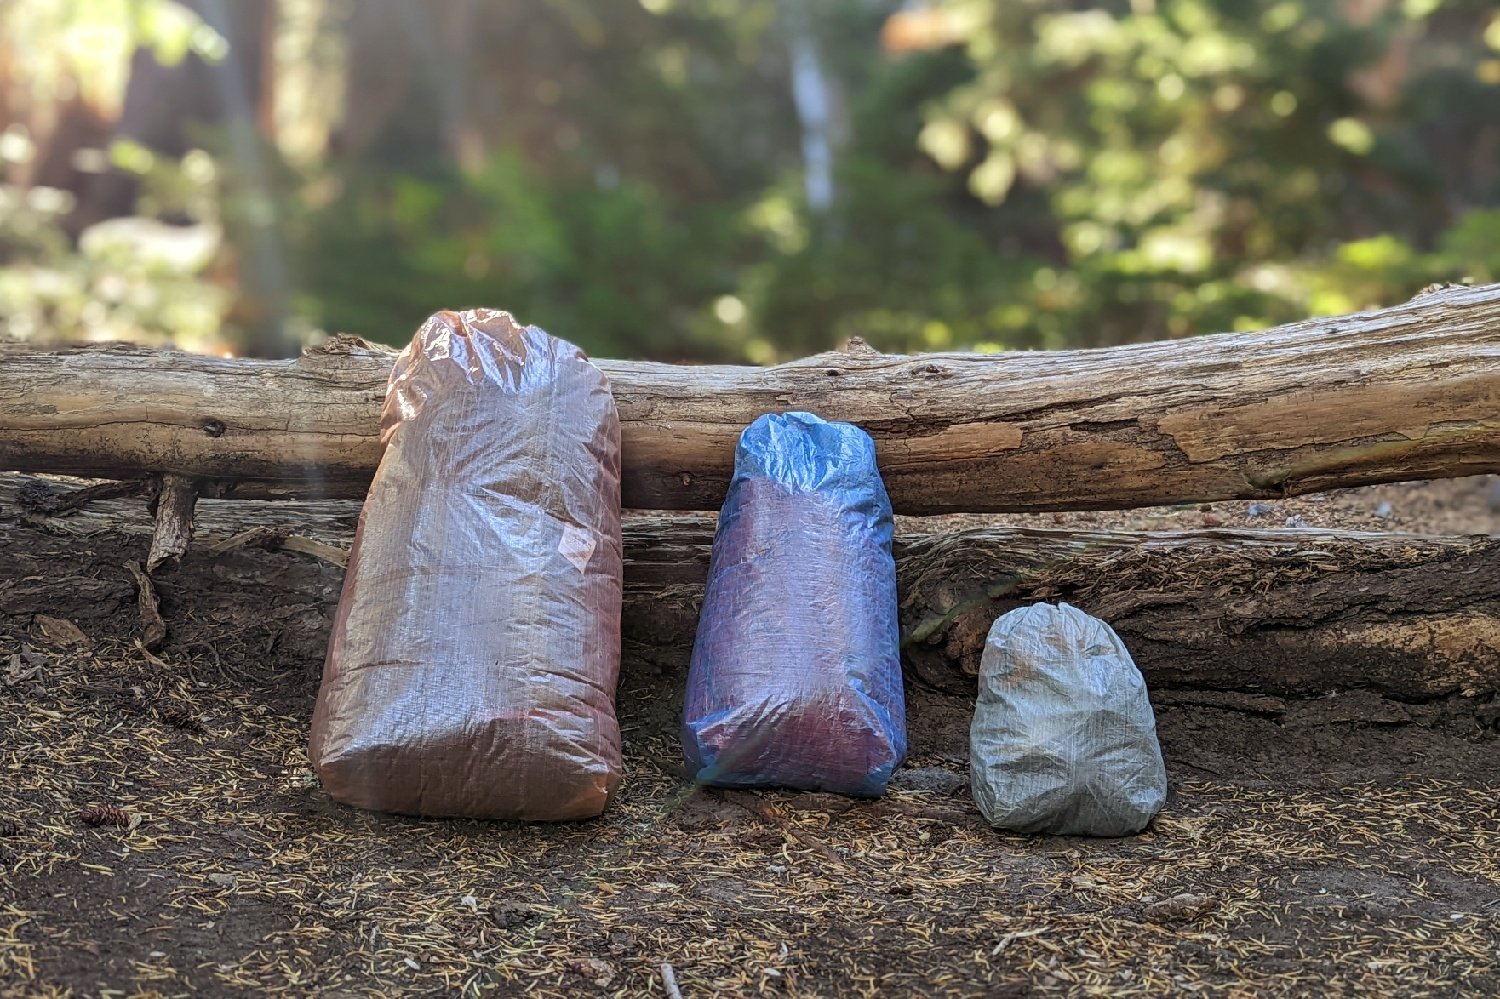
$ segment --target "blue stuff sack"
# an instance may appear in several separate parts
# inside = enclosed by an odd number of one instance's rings
[[[865,796],[880,796],[907,749],[891,507],[877,467],[873,440],[857,427],[795,412],[760,417],[743,432],[737,449],[735,470],[719,520],[686,691],[683,730],[685,756],[699,783],[725,787],[778,786]]]

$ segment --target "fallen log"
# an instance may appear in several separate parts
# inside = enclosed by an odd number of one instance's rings
[[[944,533],[908,523],[897,543],[905,663],[910,681],[950,692],[971,692],[986,631],[998,613],[1036,600],[1065,600],[1107,619],[1123,637],[1154,688],[1302,695],[1359,687],[1410,700],[1500,692],[1500,540],[1294,529],[1134,533],[986,528]],[[0,566],[0,627],[25,628],[36,613],[71,618],[95,640],[131,636],[138,589],[121,562],[142,557],[154,527],[139,502],[108,499],[61,516],[16,512],[20,476],[0,476],[0,543],[16,556]],[[311,670],[319,667],[343,572],[338,564],[281,551],[239,546],[219,552],[208,542],[157,576],[174,645],[213,644],[228,629],[251,655],[268,644],[294,642]],[[624,631],[628,661],[677,674],[691,651],[712,539],[713,517],[699,515],[627,517]],[[229,537],[258,529],[266,538],[305,537],[323,548],[350,543],[357,503],[203,502],[197,516],[203,535]]]
[[[1309,320],[1254,334],[1226,334],[1097,350],[1050,353],[883,355],[861,345],[770,368],[602,361],[619,404],[624,435],[624,503],[642,509],[716,509],[724,495],[740,430],[763,412],[805,409],[862,425],[875,437],[886,484],[898,513],[1103,509],[1237,498],[1272,498],[1363,484],[1500,472],[1500,285],[1440,288],[1394,308],[1339,318]],[[352,337],[340,337],[291,361],[235,360],[129,348],[8,356],[0,367],[0,468],[113,478],[169,472],[200,481],[200,494],[361,496],[381,455],[376,423],[392,354]]]
[[[1484,537],[1439,537],[1307,529],[1122,533],[987,530],[906,538],[901,550],[905,655],[911,672],[952,690],[956,678],[976,675],[986,633],[997,614],[1029,602],[1065,600],[1108,621],[1118,631],[1154,686],[1307,695],[1341,688],[1368,688],[1393,697],[1418,700],[1454,693],[1489,694],[1500,687],[1500,540]]]

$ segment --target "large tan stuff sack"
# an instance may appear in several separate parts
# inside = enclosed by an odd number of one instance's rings
[[[581,819],[601,813],[618,785],[621,770],[620,737],[613,704],[619,669],[622,577],[619,422],[607,380],[579,349],[498,311],[440,312],[427,321],[393,367],[382,419],[383,456],[361,514],[313,718],[310,756],[331,797],[362,808],[419,815],[531,820]]]

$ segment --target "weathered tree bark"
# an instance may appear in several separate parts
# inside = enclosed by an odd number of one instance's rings
[[[193,534],[194,510],[198,496],[197,487],[191,480],[173,473],[162,474],[157,494],[152,504],[155,520],[152,545],[146,563],[146,572],[153,572],[164,563],[178,561],[190,546]]]
[[[1500,692],[1500,540],[1307,530],[1116,533],[989,528],[946,533],[903,533],[897,543],[905,660],[910,681],[952,692],[970,692],[989,624],[1006,609],[1039,600],[1066,600],[1109,621],[1122,636],[1153,687],[1305,695],[1343,688],[1365,688],[1407,699]],[[74,618],[94,640],[131,637],[137,590],[103,533],[142,547],[153,529],[140,501],[114,499],[59,516],[32,513],[0,518],[0,545],[21,553],[28,545],[49,552],[45,564],[13,559],[0,565],[0,624],[37,613]],[[243,547],[218,554],[205,542],[157,579],[173,605],[164,608],[174,644],[190,644],[223,629],[220,622],[243,614],[247,647],[290,641],[300,642],[311,669],[320,662],[343,571],[326,559]],[[672,671],[685,667],[693,640],[712,541],[713,517],[700,515],[628,516],[625,531],[627,597],[623,620],[627,660]],[[260,528],[272,542],[289,530],[325,546],[350,542],[358,504],[347,502],[302,503],[201,501],[198,512],[200,535],[221,537]],[[20,477],[0,475],[0,509],[17,512]],[[54,576],[60,535],[75,535],[78,550]]]
[[[1141,533],[982,530],[904,539],[900,557],[907,664],[912,673],[951,688],[954,675],[975,676],[988,627],[999,613],[1029,602],[1064,600],[1106,620],[1118,631],[1153,685],[1307,695],[1338,688],[1371,688],[1388,695],[1418,700],[1452,693],[1479,694],[1500,690],[1500,541],[1488,538],[1434,537],[1302,529]]]
[[[1364,484],[1500,471],[1500,285],[1440,289],[1381,312],[1292,324],[1259,334],[1228,334],[1083,352],[886,356],[861,346],[766,369],[605,361],[624,424],[624,503],[647,509],[715,509],[724,497],[739,431],[764,412],[804,409],[860,424],[875,437],[885,481],[898,513],[1103,509],[1218,499],[1277,497]],[[119,478],[160,471],[237,484],[237,496],[273,493],[361,496],[381,455],[376,423],[392,355],[345,336],[295,361],[232,360],[128,349],[7,357],[0,367],[0,468]]]
[[[1106,620],[1121,634],[1152,686],[1307,695],[1341,688],[1365,688],[1414,701],[1455,693],[1477,695],[1500,691],[1500,540],[1299,529],[1124,533],[991,528],[943,533],[899,534],[896,543],[905,665],[910,678],[949,692],[971,692],[987,633],[996,616],[1036,601],[1067,601]],[[642,517],[627,527],[627,637],[666,663],[685,662],[690,650],[712,537],[708,522],[685,525],[680,518]]]

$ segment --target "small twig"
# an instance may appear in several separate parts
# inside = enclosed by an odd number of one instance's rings
[[[263,617],[249,624],[223,630],[203,636],[200,642],[219,641],[242,634],[253,629],[265,626],[270,623],[283,620],[296,614],[318,607],[318,604],[309,602],[283,606],[274,611],[267,612]]]
[[[734,802],[747,812],[764,820],[776,827],[785,835],[795,839],[804,846],[818,853],[835,866],[846,869],[851,869],[850,863],[820,839],[799,829],[795,825],[780,818],[770,804],[762,802],[750,805],[736,799]]]
[[[22,673],[22,662],[19,654],[12,654],[10,658],[10,665],[2,679],[8,685],[16,685],[34,678],[41,670],[41,666],[37,665],[32,666]]]
[[[135,643],[136,647],[149,662],[156,667],[165,671],[170,671],[171,667],[167,663],[156,656],[146,648],[138,638]]]
[[[668,962],[663,962],[660,967],[660,971],[665,991],[669,999],[684,999],[677,983],[673,966]]]
[[[350,551],[308,537],[292,534],[289,526],[258,527],[247,530],[226,539],[214,542],[202,548],[204,554],[216,556],[241,547],[257,547],[290,551],[309,555],[342,568],[347,566]]]
[[[188,644],[187,649],[202,648],[207,650],[213,660],[215,667],[222,669],[222,662],[218,653],[215,647],[209,643],[204,641],[196,641]]]
[[[327,544],[305,536],[293,535],[284,539],[281,545],[282,549],[309,555],[342,568],[347,567],[350,556],[350,551],[336,546]]]
[[[270,548],[278,546],[285,541],[292,529],[288,526],[255,527],[221,540],[204,545],[201,549],[203,554],[211,556],[221,555],[237,548],[249,546]]]
[[[1218,777],[1225,777],[1226,771],[1219,769],[1191,759],[1183,759],[1175,762],[1188,766],[1192,769]]]
[[[93,501],[135,496],[147,492],[150,485],[149,479],[139,478],[122,481],[108,481],[72,490],[59,494],[51,490],[40,480],[28,480],[17,494],[18,503],[25,509],[47,516],[55,516],[73,511]]]
[[[142,628],[142,638],[138,642],[144,650],[154,650],[160,647],[167,635],[167,628],[159,609],[159,600],[152,582],[148,574],[142,570],[139,563],[132,561],[123,564],[134,575],[138,588],[138,614]]]
[[[185,648],[190,651],[199,648],[206,650],[212,659],[216,670],[221,677],[238,682],[247,682],[251,679],[245,672],[225,664],[214,645],[207,641],[200,641],[189,642]]]

